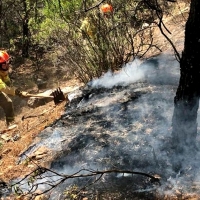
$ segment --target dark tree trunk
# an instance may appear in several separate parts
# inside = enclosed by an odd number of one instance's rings
[[[27,58],[29,55],[29,48],[30,42],[29,27],[29,23],[28,25],[29,21],[28,13],[29,11],[27,9],[27,5],[26,0],[23,1],[24,11],[23,25],[22,29],[23,27],[23,37],[22,52],[22,56]]]
[[[174,144],[178,150],[182,150],[186,148],[189,149],[194,148],[195,144],[197,132],[197,113],[199,106],[200,84],[200,23],[200,0],[191,0],[190,11],[188,20],[186,24],[185,33],[185,42],[181,60],[180,63],[180,79],[179,84],[176,95],[174,101],[174,110],[172,122],[172,136]]]
[[[2,0],[0,0],[0,30],[2,30]],[[0,39],[0,43],[1,45],[2,38],[2,34],[1,32]]]
[[[26,59],[29,55],[29,30],[28,23],[28,19],[24,19],[23,24],[23,40],[22,53],[23,57],[26,57]]]

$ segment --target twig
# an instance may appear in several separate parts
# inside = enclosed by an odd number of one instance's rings
[[[143,172],[139,172],[127,170],[120,170],[114,169],[102,171],[98,171],[85,169],[82,169],[78,171],[71,175],[61,174],[53,170],[42,167],[38,167],[38,168],[13,185],[10,187],[16,187],[16,185],[19,189],[21,185],[26,185],[26,179],[29,187],[28,192],[22,195],[26,196],[28,194],[37,195],[41,195],[49,192],[56,188],[59,185],[69,179],[82,178],[97,176],[99,177],[89,185],[91,185],[95,183],[101,179],[104,174],[117,173],[124,173],[128,174],[145,176],[149,178],[155,183],[159,183],[160,186],[160,180],[157,178],[149,174]],[[49,187],[39,194],[34,194],[39,185],[48,185]],[[40,177],[39,180],[40,179],[39,183],[29,182],[30,178],[37,181],[38,180],[38,176]],[[50,175],[52,176],[48,176],[48,174],[44,177],[40,176],[43,174],[48,172],[52,173]],[[51,181],[48,181],[47,178],[54,177],[54,176],[59,177],[61,177],[56,179],[51,179]],[[40,181],[44,178],[44,182]],[[85,186],[84,188],[88,187],[89,186]]]

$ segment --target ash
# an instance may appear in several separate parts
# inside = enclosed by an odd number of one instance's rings
[[[137,171],[160,176],[161,185],[152,184],[149,178],[143,176],[118,173],[105,175],[96,183],[87,190],[88,194],[97,196],[101,194],[102,199],[108,199],[104,193],[109,192],[115,195],[115,199],[155,199],[155,193],[160,195],[173,194],[176,190],[191,192],[198,192],[198,189],[191,190],[191,188],[198,188],[199,176],[197,176],[199,171],[198,156],[194,157],[189,154],[183,158],[177,156],[177,160],[181,160],[182,168],[178,171],[174,170],[172,161],[171,136],[171,123],[174,106],[173,101],[178,84],[179,78],[179,64],[172,56],[166,55],[161,56],[147,60],[143,62],[137,60],[124,66],[120,72],[113,74],[109,72],[100,78],[92,81],[85,87],[75,93],[71,94],[71,102],[66,107],[65,114],[49,128],[43,131],[39,137],[43,139],[33,147],[28,149],[27,154],[33,151],[37,147],[43,145],[51,149],[56,155],[49,168],[63,174],[72,174],[82,169],[102,170],[115,169]],[[83,178],[65,182],[57,188],[57,190],[51,198],[54,199],[57,194],[64,191],[68,187],[73,184],[77,185],[81,188],[95,180],[91,178]],[[142,192],[143,196],[139,198],[133,196]]]

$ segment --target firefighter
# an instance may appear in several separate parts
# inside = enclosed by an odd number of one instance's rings
[[[27,92],[21,91],[12,87],[10,78],[9,77],[9,62],[10,58],[9,54],[5,51],[0,51],[0,105],[3,109],[5,114],[7,127],[8,127],[14,124],[14,112],[13,103],[11,99],[8,95],[24,97],[26,96]]]
[[[96,29],[92,22],[92,18],[90,15],[89,17],[85,17],[85,18],[82,22],[80,29],[82,33],[82,35],[84,39],[88,37],[92,39],[94,39],[96,34]]]
[[[97,34],[96,36],[97,30],[97,26],[96,28],[97,24],[95,22],[95,15],[94,15],[90,13],[82,22],[80,29],[82,33],[82,35],[84,39],[88,37],[94,41],[96,41],[96,40]],[[108,18],[113,12],[113,7],[109,4],[106,3],[101,6],[100,7],[100,13],[101,13],[103,17]]]

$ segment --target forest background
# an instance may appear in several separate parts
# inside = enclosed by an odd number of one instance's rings
[[[25,81],[27,86],[32,84],[31,81],[46,81],[50,78],[48,66],[53,65],[57,75],[62,68],[65,68],[66,73],[62,78],[75,77],[85,84],[93,78],[99,77],[105,72],[109,70],[113,71],[120,68],[126,63],[134,59],[135,57],[144,58],[150,55],[149,50],[155,55],[163,51],[154,41],[153,36],[153,31],[155,27],[159,27],[160,20],[165,16],[172,17],[174,13],[181,12],[183,2],[187,8],[189,2],[187,0],[178,2],[162,0],[156,1],[133,1],[129,0],[123,1],[120,0],[112,2],[103,1],[88,1],[78,0],[70,1],[54,0],[50,1],[46,0],[18,0],[12,1],[6,0],[4,1],[0,0],[0,48],[8,50],[13,58],[13,68],[15,69],[29,59],[29,66],[32,65],[35,71]],[[89,37],[83,37],[80,29],[82,21],[89,16],[95,29],[96,41]],[[100,12],[100,6],[105,3],[111,3],[114,9],[112,14],[106,17]],[[46,70],[42,77],[38,77],[38,71]],[[167,30],[163,30],[163,32],[171,30]],[[25,86],[22,83],[21,87]],[[182,14],[184,15],[184,9]]]

